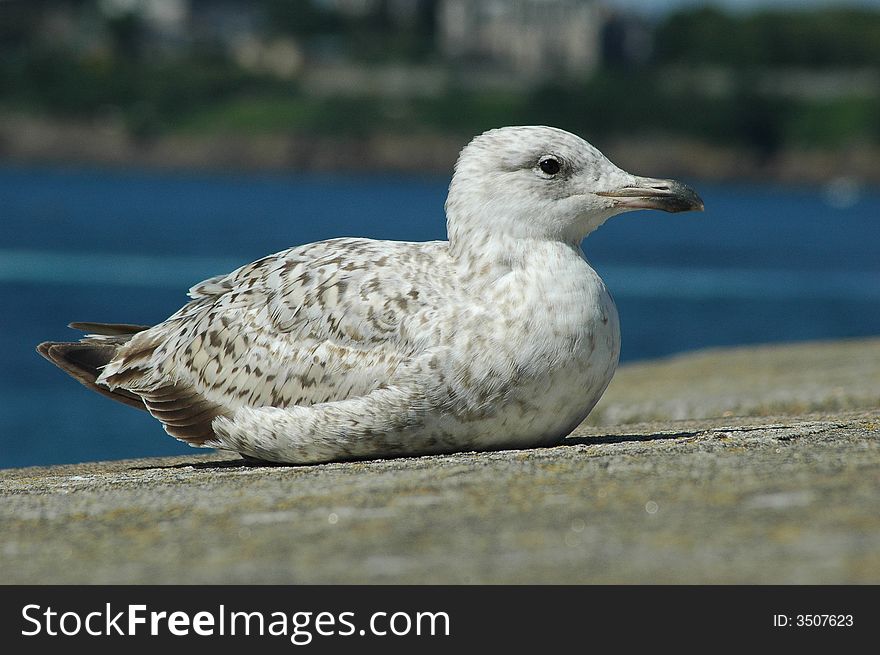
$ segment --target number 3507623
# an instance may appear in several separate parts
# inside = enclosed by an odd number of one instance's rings
[[[840,627],[848,627],[853,625],[853,616],[840,614],[808,614],[804,615],[796,615],[794,625],[801,627],[819,626]]]

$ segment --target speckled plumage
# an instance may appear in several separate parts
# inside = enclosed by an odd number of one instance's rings
[[[617,311],[604,284],[582,255],[580,240],[609,217],[627,209],[653,206],[674,211],[698,206],[679,206],[685,186],[626,174],[579,137],[549,127],[513,127],[489,131],[462,150],[446,203],[449,241],[414,243],[348,238],[323,241],[285,250],[191,288],[191,301],[166,320],[150,328],[99,328],[82,342],[109,352],[106,363],[97,367],[93,386],[135,405],[139,398],[170,434],[196,445],[227,448],[259,460],[290,463],[549,444],[566,435],[589,413],[609,383],[617,364],[620,344]],[[552,175],[541,168],[548,157],[560,164]],[[40,349],[64,368],[61,355],[49,356],[54,343]],[[646,188],[654,184],[647,196],[617,190]]]

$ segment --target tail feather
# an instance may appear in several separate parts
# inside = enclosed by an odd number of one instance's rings
[[[69,324],[70,328],[97,335],[108,336],[123,336],[132,335],[145,330],[151,327],[134,324],[120,324],[89,322],[73,322]]]
[[[146,411],[143,400],[135,394],[124,389],[118,388],[112,391],[96,384],[96,378],[100,375],[101,369],[114,357],[119,346],[128,339],[121,338],[103,341],[61,342],[43,342],[37,348],[38,352],[88,388],[116,401]],[[102,324],[77,324],[95,326]]]
[[[208,440],[214,438],[212,423],[217,416],[228,416],[228,410],[215,402],[209,400],[191,386],[168,383],[143,389],[136,387],[137,393],[124,387],[144,374],[144,370],[140,365],[147,364],[158,343],[147,338],[131,345],[132,338],[148,327],[139,325],[72,322],[69,327],[87,332],[87,336],[78,342],[44,342],[37,347],[38,352],[89,389],[118,402],[149,412],[163,424],[167,433],[192,445],[201,446]],[[124,346],[125,352],[119,353]]]

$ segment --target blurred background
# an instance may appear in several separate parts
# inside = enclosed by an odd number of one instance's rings
[[[624,362],[717,346],[880,335],[880,2],[617,0],[0,0],[0,304],[0,366],[0,467],[192,452],[166,435],[151,417],[89,392],[35,354],[38,341],[75,339],[68,321],[157,323],[178,308],[191,284],[288,246],[343,235],[410,240],[445,239],[443,203],[455,156],[474,134],[505,124],[549,124],[579,133],[632,173],[680,178],[698,188],[708,207],[704,214],[670,215],[647,211],[614,219],[588,239],[584,250],[614,294],[621,314]]]

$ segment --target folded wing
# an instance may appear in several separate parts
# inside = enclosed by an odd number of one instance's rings
[[[219,416],[229,417],[239,407],[284,407],[342,400],[370,393],[386,382],[420,350],[419,340],[411,338],[403,323],[417,315],[429,313],[433,302],[431,275],[416,250],[441,247],[434,244],[376,242],[362,239],[335,239],[277,253],[241,268],[224,277],[211,278],[190,290],[191,301],[163,323],[134,334],[102,369],[96,383],[114,393],[140,397],[149,412],[164,424],[167,433],[197,445],[213,437],[212,421]]]

